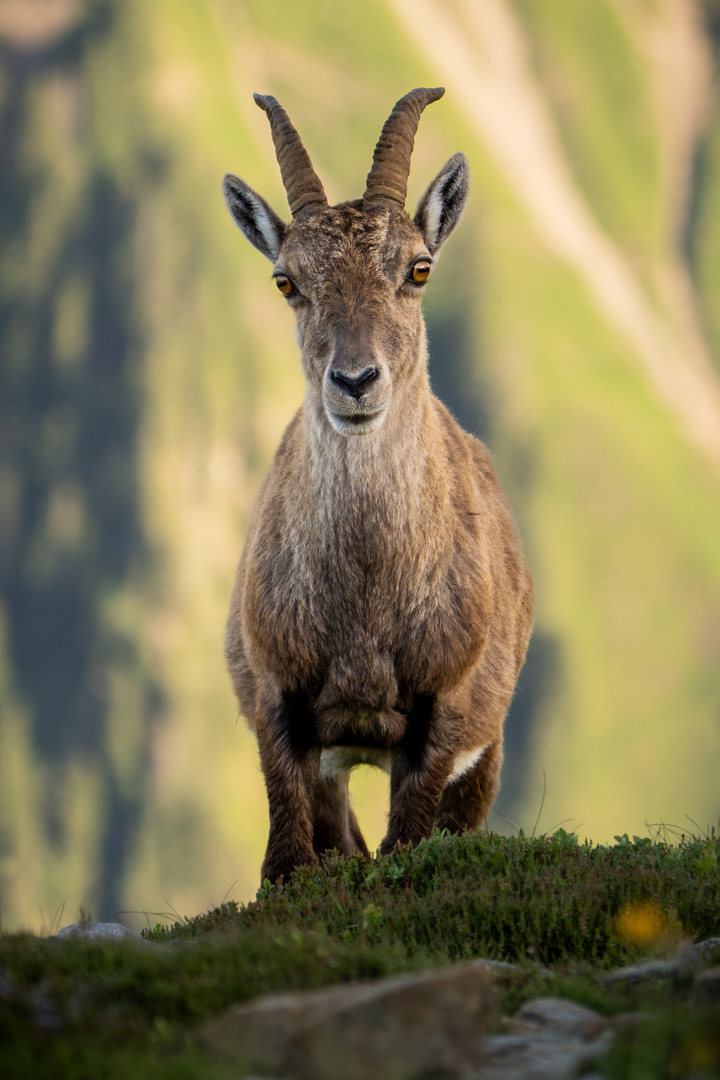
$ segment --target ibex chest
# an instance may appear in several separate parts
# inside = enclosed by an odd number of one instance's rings
[[[416,444],[401,451],[395,443],[366,439],[308,442],[301,411],[278,454],[262,498],[263,529],[249,536],[246,590],[247,628],[282,686],[376,710],[402,709],[406,693],[433,693],[458,681],[477,659],[487,635],[490,571],[479,517],[459,514],[472,495],[459,489],[471,483],[464,465],[457,478],[449,467],[442,440],[436,438],[434,454]]]
[[[351,534],[339,527],[335,544],[302,543],[288,531],[284,541],[266,548],[263,559],[253,559],[253,574],[248,583],[248,602],[253,610],[252,625],[266,661],[271,662],[281,683],[292,689],[300,686],[334,699],[363,704],[372,710],[401,708],[406,685],[432,694],[435,684],[452,680],[454,668],[459,676],[477,656],[485,639],[485,612],[479,599],[483,592],[466,587],[481,572],[481,559],[458,554],[453,545],[412,544],[411,530],[397,537],[365,527]]]

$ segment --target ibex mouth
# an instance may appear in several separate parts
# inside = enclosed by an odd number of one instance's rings
[[[345,413],[329,408],[326,403],[325,408],[328,418],[335,429],[341,434],[347,436],[352,436],[368,434],[377,430],[382,424],[385,418],[386,410],[385,406],[371,410],[356,411]]]
[[[370,414],[352,414],[343,418],[344,422],[350,424],[351,426],[362,427],[366,425],[377,417],[380,413],[374,413]]]

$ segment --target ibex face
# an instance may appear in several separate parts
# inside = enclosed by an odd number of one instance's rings
[[[363,198],[331,208],[294,127],[274,98],[256,96],[257,103],[267,111],[294,221],[286,226],[262,198],[231,173],[224,181],[225,196],[235,220],[249,240],[274,263],[274,281],[295,311],[313,420],[329,422],[342,436],[360,436],[379,430],[386,418],[391,399],[401,415],[404,392],[425,377],[425,340],[419,302],[435,256],[459,218],[467,194],[468,168],[463,154],[454,155],[428,188],[412,221],[403,210],[415,130],[423,107],[443,94],[443,90],[414,90],[396,105],[381,134]]]
[[[359,204],[324,210],[288,228],[275,265],[274,276],[295,312],[305,374],[315,406],[321,401],[326,418],[344,436],[358,436],[377,430],[384,421],[392,397],[401,402],[404,389],[425,371],[420,299],[433,259],[418,228],[401,211],[387,207],[366,210]]]

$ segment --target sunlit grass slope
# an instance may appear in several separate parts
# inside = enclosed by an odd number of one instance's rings
[[[111,177],[136,208],[125,264],[134,282],[133,330],[137,337],[137,477],[145,555],[100,602],[104,625],[135,648],[134,660],[108,664],[109,701],[102,753],[116,785],[135,799],[138,820],[123,862],[122,904],[133,911],[175,908],[181,915],[254,894],[267,828],[264,788],[254,745],[233,700],[222,659],[223,622],[251,502],[285,425],[303,396],[291,314],[270,282],[269,265],[236,231],[221,201],[220,181],[228,169],[239,174],[288,216],[267,122],[252,100],[253,90],[276,94],[297,124],[332,200],[360,196],[377,136],[393,101],[415,85],[438,85],[444,73],[412,47],[389,2],[331,5],[299,0],[280,10],[258,0],[159,0],[151,5],[115,4],[109,31],[88,48],[77,67],[73,92],[81,105],[82,125],[57,125],[58,80],[37,81],[25,150],[57,197],[34,202],[26,289],[37,288],[44,246],[81,216],[84,177],[99,171]],[[600,314],[580,277],[547,251],[494,159],[449,95],[423,115],[413,163],[409,207],[449,155],[462,148],[471,159],[472,203],[438,267],[427,298],[433,381],[468,427],[489,440],[519,522],[537,587],[537,639],[552,644],[553,670],[541,686],[529,665],[523,682],[525,751],[512,750],[503,811],[530,829],[540,804],[543,769],[548,779],[541,829],[567,818],[599,843],[618,832],[643,833],[643,821],[716,821],[720,738],[720,482],[650,387],[631,346]],[[663,302],[656,278],[679,253],[664,191],[662,127],[646,55],[610,0],[592,0],[581,20],[571,3],[510,5],[530,47],[538,90],[550,110],[569,169],[600,226],[626,254],[656,308]],[[61,840],[50,836],[40,797],[45,775],[27,735],[29,709],[7,668],[0,792],[10,853],[1,865],[4,925],[39,925],[38,908],[92,906],[106,821],[103,772],[94,755],[78,752],[60,787]],[[711,346],[717,344],[716,206],[720,197],[716,108],[698,188],[693,263]],[[83,325],[82,289],[69,276],[54,332],[68,354]],[[358,777],[357,797],[372,843],[381,836],[386,782]],[[634,24],[653,18],[653,5],[637,5]]]
[[[706,941],[720,918],[716,837],[694,838],[679,845],[624,835],[610,846],[579,845],[575,836],[560,830],[552,837],[434,836],[417,846],[374,861],[329,858],[322,867],[297,871],[283,888],[264,887],[248,907],[229,902],[190,920],[146,930],[146,943],[50,940],[0,934],[0,961],[6,982],[0,1005],[4,1078],[93,1076],[219,1080],[244,1074],[241,1042],[231,1060],[222,1057],[205,1027],[232,1006],[267,994],[306,991],[489,958],[499,962],[493,973],[491,1031],[507,1031],[507,1018],[529,1000],[552,997],[575,1001],[608,1017],[631,1013],[635,1022],[619,1024],[609,1054],[596,1063],[603,1076],[663,1078],[682,1075],[679,1062],[701,1059],[706,1070],[720,1061],[719,1002],[690,995],[694,971],[680,967],[673,977],[605,982],[600,975],[626,963],[674,956],[681,940]],[[720,959],[717,941],[703,950],[706,967]]]

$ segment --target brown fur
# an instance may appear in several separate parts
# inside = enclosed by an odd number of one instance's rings
[[[476,827],[485,819],[499,786],[503,722],[526,651],[532,620],[532,589],[510,513],[486,448],[463,430],[430,391],[420,288],[409,280],[409,266],[433,249],[419,228],[398,206],[371,207],[359,202],[324,209],[286,227],[275,266],[297,289],[290,301],[295,310],[307,390],[305,400],[285,434],[256,503],[234,589],[226,639],[227,660],[242,711],[256,732],[270,805],[270,836],[261,876],[274,880],[288,875],[295,865],[315,863],[324,850],[368,851],[348,801],[346,762],[383,757],[391,772],[391,799],[388,829],[380,851],[418,841],[436,826],[457,830]],[[331,370],[353,378],[373,365],[379,373],[356,401],[332,381]],[[486,751],[453,781],[456,757],[482,748]],[[337,773],[321,776],[321,752],[334,749]],[[354,435],[354,416],[364,433]]]

